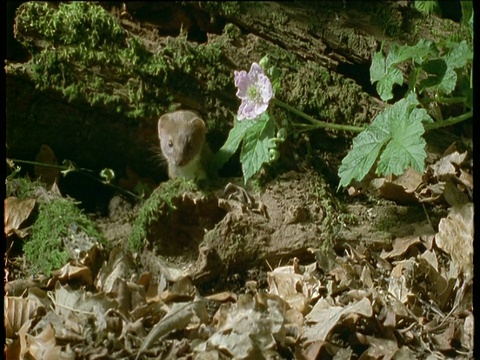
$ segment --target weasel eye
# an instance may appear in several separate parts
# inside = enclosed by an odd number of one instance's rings
[[[170,139],[168,142],[168,147],[171,147],[169,148],[173,147],[173,143]]]

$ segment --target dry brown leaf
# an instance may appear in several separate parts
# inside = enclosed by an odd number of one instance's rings
[[[466,318],[465,319],[463,328],[462,337],[461,341],[463,346],[470,351],[473,351],[474,341],[474,315],[470,312]]]
[[[153,343],[165,335],[175,330],[184,329],[190,322],[195,315],[203,323],[208,320],[208,315],[205,302],[202,300],[198,300],[185,303],[175,303],[171,309],[159,323],[157,323],[147,336],[137,354],[136,359],[138,359],[142,353],[153,345]]]
[[[52,326],[49,323],[38,336],[32,336],[28,334],[26,336],[28,347],[28,354],[31,359],[40,360],[74,360],[76,357],[75,352],[68,347],[64,352],[61,347],[56,345],[55,333]]]
[[[301,337],[308,343],[318,341],[325,341],[328,335],[333,328],[333,327],[337,325],[341,318],[349,314],[359,314],[365,317],[370,317],[374,313],[370,302],[367,297],[357,302],[351,304],[345,307],[331,306],[322,299],[317,302],[312,310],[304,319],[309,323],[313,323],[313,325],[307,327]]]
[[[454,320],[453,322],[450,318],[447,322],[448,326],[441,331],[433,334],[432,338],[438,347],[439,351],[448,351],[452,350],[452,340],[454,340],[455,336],[455,330],[456,332]]]
[[[5,296],[5,322],[6,338],[14,338],[22,326],[27,322],[38,318],[38,313],[41,309],[45,310],[40,301],[33,299],[18,297],[13,297]]]
[[[108,262],[103,265],[98,274],[95,283],[95,285],[98,291],[104,291],[108,293],[111,292],[115,282],[118,277],[124,279],[128,278],[128,274],[134,269],[134,264],[133,260],[130,255],[126,253],[120,248],[116,247],[117,248],[112,249],[109,256]]]
[[[456,175],[458,166],[462,164],[466,158],[467,153],[465,152],[461,154],[457,151],[448,154],[441,157],[435,164],[431,165],[433,172],[434,176],[441,180],[442,180],[443,176],[448,175]]]
[[[270,358],[267,355],[269,350],[275,349],[276,345],[276,338],[281,343],[286,342],[285,333],[285,312],[286,304],[280,297],[264,293],[264,295],[257,295],[254,297],[248,294],[239,295],[237,304],[228,303],[222,304],[215,315],[214,320],[217,330],[207,341],[203,348],[214,348],[227,353],[233,358],[240,359]]]
[[[380,255],[383,259],[399,257],[403,255],[413,246],[422,243],[420,236],[408,236],[406,237],[398,238],[394,241],[393,245],[393,249],[387,253],[384,249]]]
[[[390,177],[374,179],[369,183],[369,189],[379,196],[401,203],[407,203],[416,201],[415,191],[422,182],[422,174],[416,170],[409,168],[400,176],[393,180]]]
[[[68,252],[70,257],[76,264],[88,266],[96,263],[97,254],[98,254],[102,248],[97,239],[93,237],[89,237],[86,233],[82,231],[77,231],[73,227],[70,236],[64,238],[63,242]]]
[[[73,280],[78,280],[82,283],[90,286],[93,282],[91,268],[84,266],[78,266],[67,264],[58,270],[52,271],[52,277],[46,287],[54,287],[52,286],[56,281],[60,281],[63,283]]]
[[[455,282],[445,278],[438,270],[438,263],[436,255],[434,252],[427,251],[418,257],[417,278],[427,278],[428,289],[424,289],[429,292],[431,301],[434,301],[440,309],[444,309],[451,297]]]
[[[4,231],[6,236],[10,236],[15,232],[23,238],[27,233],[18,232],[21,228],[22,223],[29,218],[34,208],[36,203],[35,199],[28,198],[24,199],[19,199],[15,197],[9,197],[4,200],[4,221],[5,227]]]
[[[450,255],[455,265],[464,273],[467,280],[473,276],[473,254],[474,218],[474,207],[473,203],[468,203],[460,206],[455,206],[451,208],[447,217],[440,220],[439,227],[439,231],[435,238],[436,243],[439,247]]]
[[[473,188],[473,176],[468,172],[462,169],[460,169],[460,175],[458,178],[461,183],[470,190],[474,189]]]
[[[390,360],[394,357],[398,350],[398,344],[396,339],[381,338],[373,336],[365,335],[366,344],[370,345],[368,349],[359,357],[359,360],[375,359]]]
[[[170,290],[166,290],[162,293],[161,298],[164,302],[179,302],[184,301],[193,300],[195,293],[195,288],[190,277],[184,277],[177,280],[172,286]]]
[[[389,286],[388,291],[398,300],[403,303],[407,302],[409,296],[413,295],[410,286],[412,279],[413,268],[415,267],[415,263],[413,259],[409,259],[404,261],[399,262],[394,268],[391,273],[389,281]]]
[[[444,190],[445,182],[437,182],[439,183],[428,184],[419,187],[416,192],[416,195],[419,201],[423,203],[432,203],[437,201],[442,198]]]
[[[329,342],[323,341],[316,341],[309,344],[306,348],[301,356],[297,356],[297,358],[302,359],[311,360],[329,358],[334,354],[339,352],[340,348],[339,347]]]
[[[470,202],[470,200],[469,196],[459,189],[451,180],[447,180],[445,184],[443,195],[447,203],[451,206],[461,205]]]

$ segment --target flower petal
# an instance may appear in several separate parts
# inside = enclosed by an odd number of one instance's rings
[[[234,77],[235,85],[238,89],[236,94],[242,101],[238,111],[237,119],[240,121],[246,118],[249,119],[255,119],[264,112],[265,112],[268,107],[270,99],[273,97],[273,89],[270,80],[258,63],[252,63],[250,70],[248,74],[244,71],[234,71]]]

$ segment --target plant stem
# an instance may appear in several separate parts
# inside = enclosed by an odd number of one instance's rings
[[[455,124],[466,120],[472,117],[473,115],[473,111],[468,112],[456,117],[451,117],[443,121],[438,121],[434,123],[430,123],[424,124],[424,127],[426,131],[432,130],[444,127],[450,126]]]
[[[139,200],[142,198],[136,195],[136,194],[122,188],[111,183],[103,181],[90,170],[82,168],[72,168],[68,166],[42,163],[33,161],[15,159],[6,159],[15,163],[32,165],[44,167],[54,168],[62,170],[66,170],[77,171],[103,184],[113,188],[121,193],[126,195],[131,196]]]
[[[425,98],[420,101],[423,103],[438,102],[448,104],[460,103],[464,103],[466,102],[466,98],[464,97],[453,97],[449,98],[443,97],[438,97],[434,98]]]
[[[309,121],[314,126],[309,129],[312,130],[318,128],[326,128],[345,131],[357,132],[361,132],[366,129],[363,127],[330,123],[322,121],[316,119],[293,107],[277,99],[273,98],[270,101],[274,104],[287,110]]]

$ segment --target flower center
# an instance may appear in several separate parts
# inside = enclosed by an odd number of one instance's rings
[[[258,87],[254,85],[253,85],[248,88],[247,93],[248,98],[254,101],[261,100],[261,96],[260,91]]]

